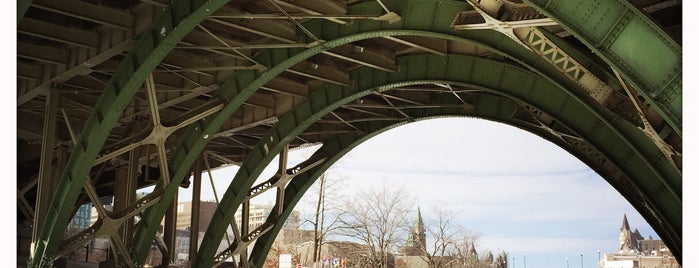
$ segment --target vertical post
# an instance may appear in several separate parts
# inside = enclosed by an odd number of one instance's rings
[[[583,254],[580,254],[581,264],[581,268],[585,267],[583,265]]]
[[[241,232],[241,237],[242,237],[248,234],[250,230],[249,229],[249,222],[250,206],[250,202],[251,201],[247,200],[242,204],[241,219],[241,224],[240,228]]]
[[[165,216],[164,239],[163,239],[168,250],[167,256],[163,256],[162,262],[164,267],[169,267],[169,263],[171,263],[175,260],[176,254],[176,230],[177,208],[177,197],[178,193],[175,193],[173,200],[168,209]]]
[[[126,194],[128,205],[136,202],[137,198],[136,194],[138,186],[138,181],[139,173],[140,169],[139,160],[141,156],[141,148],[136,148],[130,152],[129,157],[129,170],[127,183],[125,187],[127,191]],[[134,230],[135,226],[133,216],[125,221],[123,225],[124,243],[128,248],[130,248],[133,237]]]
[[[138,170],[138,148],[133,150],[129,154],[129,161],[127,166],[119,167],[116,172],[114,198],[114,211],[118,211],[126,208],[135,201],[136,197]],[[119,227],[119,235],[125,246],[129,247],[133,238],[133,218],[132,218],[125,221],[122,226]]]
[[[45,218],[53,196],[53,192],[55,189],[56,183],[52,176],[52,164],[54,156],[55,138],[56,131],[55,131],[58,108],[59,92],[55,89],[50,89],[46,96],[46,108],[43,129],[39,176],[37,183],[37,192],[33,226],[30,259],[34,257],[35,246],[40,235],[41,229],[46,220]]]
[[[284,179],[287,175],[286,173],[288,158],[288,144],[280,153],[279,158],[278,175],[280,179]],[[277,217],[281,215],[284,209],[284,200],[285,184],[277,188],[276,199],[276,205],[277,203],[275,214]]]
[[[194,165],[192,201],[191,210],[190,232],[189,253],[189,260],[191,261],[196,259],[196,255],[198,247],[198,240],[200,216],[201,181],[203,169],[202,168],[202,155],[196,161]]]

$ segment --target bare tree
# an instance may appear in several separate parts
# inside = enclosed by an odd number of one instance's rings
[[[343,207],[345,212],[341,218],[340,234],[367,245],[367,252],[362,266],[371,267],[387,267],[389,263],[389,254],[396,249],[409,226],[408,214],[413,206],[411,196],[401,186],[388,186],[384,184],[381,189],[365,190],[360,192],[355,196],[346,200]]]
[[[312,263],[320,263],[322,256],[321,257],[322,248],[325,242],[325,237],[335,231],[338,227],[339,218],[342,212],[337,205],[342,196],[342,178],[338,177],[330,177],[327,172],[320,177],[316,183],[317,197],[315,201],[315,212],[310,219],[304,220],[313,226],[314,233],[313,244],[313,250]]]
[[[458,224],[454,212],[444,209],[440,206],[433,209],[434,216],[429,218],[425,227],[430,244],[423,250],[430,268],[463,267],[472,267],[479,262],[475,249],[475,244],[478,239],[479,235]]]

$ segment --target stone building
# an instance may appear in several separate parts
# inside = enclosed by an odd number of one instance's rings
[[[675,258],[666,246],[662,240],[654,239],[651,237],[644,238],[637,229],[631,230],[627,217],[624,215],[620,229],[619,238],[619,251],[615,253],[605,253],[601,261],[600,259],[599,267],[608,268],[676,268],[680,267]]]

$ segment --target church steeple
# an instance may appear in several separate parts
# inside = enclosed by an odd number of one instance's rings
[[[414,221],[413,228],[413,232],[416,233],[421,234],[423,237],[425,234],[425,228],[423,222],[423,220],[421,214],[420,208],[418,205],[417,210],[416,217]],[[423,241],[425,240],[423,239],[422,239]]]
[[[630,229],[628,221],[626,214],[624,214],[619,236],[620,248],[619,247],[620,253],[626,254],[636,252],[638,251],[638,241],[641,240],[640,235],[638,232],[633,233]]]
[[[405,244],[402,250],[404,255],[413,256],[421,256],[426,254],[426,239],[425,228],[419,207],[418,207],[411,231],[408,236]]]
[[[629,230],[630,230],[629,224],[627,218],[626,214],[624,214],[624,215],[621,228],[620,231]]]

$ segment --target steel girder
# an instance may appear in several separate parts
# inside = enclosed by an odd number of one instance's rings
[[[605,178],[627,198],[641,202],[645,200],[651,202],[635,205],[644,215],[657,214],[657,218],[649,219],[655,227],[664,227],[663,237],[669,241],[678,241],[681,236],[681,202],[675,192],[664,183],[663,176],[680,177],[678,173],[672,174],[672,170],[660,168],[649,160],[658,161],[657,155],[661,153],[656,150],[648,156],[642,151],[655,148],[647,142],[633,143],[646,136],[629,124],[622,123],[599,112],[576,96],[541,77],[506,64],[463,56],[419,56],[403,57],[398,65],[404,72],[393,74],[364,69],[352,74],[356,84],[351,87],[329,85],[315,92],[280,120],[260,142],[243,164],[229,187],[212,219],[199,251],[195,267],[207,267],[212,265],[211,260],[226,227],[231,221],[236,208],[241,204],[246,194],[240,189],[248,189],[257,178],[261,172],[283,148],[291,140],[314,122],[342,105],[372,93],[379,93],[395,87],[425,83],[464,83],[476,88],[491,89],[530,104],[551,115],[568,127],[582,139],[591,143],[615,166],[621,171],[620,178]]]
[[[174,1],[143,35],[139,37],[131,51],[119,65],[117,70],[107,85],[96,106],[94,111],[86,123],[73,152],[69,159],[56,190],[56,194],[53,198],[38,240],[34,246],[30,262],[30,267],[45,267],[52,263],[67,224],[72,214],[74,205],[79,193],[96,158],[110,131],[125,108],[147,77],[157,65],[181,39],[197,25],[227,1],[183,1]]]
[[[515,51],[520,50],[519,55],[512,57],[517,60],[521,60],[528,57],[524,55],[528,55],[531,60],[527,63],[531,62],[532,65],[535,65],[539,63],[540,69],[535,69],[539,71],[547,69],[547,66],[544,64],[540,64],[540,61],[534,57],[532,57],[526,52],[522,53],[523,50],[519,46],[505,47],[509,42],[505,37],[504,41],[501,35],[497,34],[493,35],[487,32],[483,33],[465,34],[472,39],[479,40],[487,39],[484,43],[497,44],[498,48],[501,49],[509,49]],[[450,5],[436,5],[433,3],[429,4],[433,6],[439,6],[438,10],[434,8],[427,10],[431,10],[436,13],[452,12],[456,12],[460,8],[464,8],[457,5],[450,6],[453,10],[448,10],[443,8]],[[424,23],[425,22],[424,21],[412,22],[416,24],[411,26],[419,29],[423,29],[431,27],[435,25],[441,25],[439,24],[431,24],[428,26],[420,23]],[[354,28],[349,30],[343,29],[343,30],[351,32],[352,31],[360,31],[367,30],[367,25],[362,25],[359,22]],[[357,39],[353,40],[353,41],[376,36],[386,36],[392,33],[386,33],[370,35],[366,33],[364,37],[353,37]],[[336,36],[341,35],[337,31],[327,30],[326,26],[321,33],[325,33],[331,36],[334,34]],[[278,67],[286,68],[288,66],[292,66],[293,64],[285,64],[281,65],[270,65],[275,67],[277,75],[282,69]],[[198,140],[211,134],[212,133],[201,133],[201,135],[195,135],[195,137],[188,140]],[[418,31],[412,31],[411,34],[418,35],[431,35],[435,32],[422,33]],[[385,25],[370,25],[369,30],[377,28],[381,28],[385,26]],[[324,48],[332,48],[329,43],[325,43],[321,46]],[[551,75],[546,77],[557,77],[554,75],[555,71],[550,71]],[[291,63],[301,62],[299,61],[305,58],[297,57],[297,61]],[[424,10],[424,6],[419,8],[415,8],[415,10]],[[236,102],[238,102],[238,97],[243,97],[245,96],[236,95]],[[309,25],[309,29],[313,29],[313,25]],[[266,75],[270,75],[269,71],[263,74]],[[437,31],[440,29],[429,29],[433,31]],[[328,27],[336,27],[335,25],[331,25]],[[386,26],[386,28],[393,28],[390,26]],[[250,186],[248,185],[237,185],[240,186]],[[154,220],[160,217],[153,217]],[[492,39],[497,39],[497,41],[492,41]],[[441,30],[448,31],[447,29],[443,29]],[[565,82],[565,78],[561,80]],[[401,27],[399,26],[392,26],[395,27]],[[367,10],[361,10],[365,12]],[[409,18],[411,16],[405,16]]]
[[[409,35],[441,38],[471,43],[488,48],[523,64],[562,84],[575,87],[574,82],[560,75],[554,67],[540,60],[537,56],[505,36],[493,31],[479,31],[455,33],[450,27],[450,20],[444,19],[464,9],[470,8],[469,4],[458,2],[405,2],[398,1],[389,3],[392,9],[402,12],[403,21],[392,24],[361,21],[346,27],[330,22],[320,21],[313,21],[304,26],[319,38],[328,41],[307,50],[297,48],[283,49],[271,49],[263,52],[254,59],[270,69],[261,73],[246,71],[236,73],[219,87],[216,95],[220,100],[217,104],[225,103],[225,107],[215,115],[190,127],[176,147],[169,165],[176,168],[173,179],[180,180],[179,174],[186,174],[194,160],[205,144],[208,137],[212,136],[220,127],[221,123],[240,107],[242,103],[258,89],[277,75],[294,65],[312,56],[335,47],[355,41],[379,37]],[[150,241],[165,210],[165,206],[157,205],[147,210],[144,214],[143,224],[137,229],[134,245],[135,259],[138,263],[145,258]],[[365,3],[352,6],[349,13],[367,14],[383,12],[382,8],[374,3]],[[176,182],[165,190],[162,201],[166,202],[176,190]],[[425,12],[439,14],[439,16],[423,16]],[[583,58],[584,63],[590,61]]]
[[[468,8],[466,4],[457,2],[446,1],[442,2],[432,2],[412,1],[406,2],[396,1],[387,3],[391,8],[401,12],[403,19],[400,23],[391,24],[374,22],[362,22],[356,23],[347,28],[340,29],[337,25],[333,25],[329,23],[324,24],[308,25],[308,29],[313,29],[316,34],[327,40],[334,39],[341,36],[348,36],[353,33],[360,33],[375,30],[398,29],[395,34],[408,34],[421,35],[421,31],[428,33],[441,33],[441,35],[452,34],[452,40],[473,42],[488,48],[524,65],[547,78],[552,80],[566,88],[572,88],[564,77],[556,74],[555,70],[531,54],[498,33],[490,31],[477,31],[466,33],[459,33],[454,37],[454,32],[449,29],[447,19],[451,14]],[[181,160],[168,162],[169,170],[173,171],[175,166],[183,170],[188,169],[192,161],[186,160],[197,156],[210,134],[218,128],[208,118],[193,125],[177,147],[173,159]],[[90,155],[99,151],[100,137],[94,133],[108,131],[113,124],[97,119],[91,119],[82,135],[89,138],[81,138],[80,146],[90,145],[90,154],[78,153],[79,157],[74,155],[70,159],[77,158],[88,161],[95,158]],[[107,99],[97,104],[98,117],[102,116],[109,119],[115,116],[106,116],[120,113],[111,108],[109,100],[114,99],[113,95],[117,95],[120,100],[128,101],[131,97],[118,87],[117,93],[108,90],[109,94],[104,93],[101,99]],[[150,244],[155,233],[145,232],[140,228],[155,228],[151,225],[141,224],[135,236],[134,248],[131,253],[138,252],[138,249]],[[257,73],[250,71],[245,71],[235,74],[240,77],[231,83],[239,83],[236,88],[243,88],[253,82],[257,76],[264,77],[277,75],[269,72]],[[78,192],[83,182],[77,181],[86,176],[73,176],[61,181],[75,179],[71,182],[59,188],[59,196],[75,196],[75,186]],[[221,104],[230,104],[231,97],[235,97],[235,102],[243,102],[246,94],[252,94],[260,86],[253,85],[241,96],[237,90],[232,93],[220,94],[222,100]],[[91,165],[73,166],[68,164],[66,174],[86,174]],[[355,11],[372,11],[380,14],[381,10],[378,5],[361,4],[351,8]],[[134,74],[139,74],[128,84],[139,84],[133,88],[140,86],[143,79],[138,83],[139,77],[144,77],[151,72],[144,68],[135,68]],[[144,218],[143,223],[153,222],[162,219],[162,213],[157,213],[155,208],[147,212],[148,218]],[[51,237],[56,237],[65,227],[64,220],[56,221],[57,226],[52,226]],[[155,56],[148,58],[157,64],[159,53],[167,54],[167,49],[157,49],[165,46],[159,43],[154,51],[159,51]],[[178,27],[176,30],[180,31],[185,35],[188,27],[196,24],[202,20],[198,19],[186,21],[187,27]],[[141,49],[138,42],[135,48],[131,54],[148,55],[148,49]],[[360,37],[355,37],[357,40],[380,36],[385,32],[376,31],[371,34],[366,34]],[[231,111],[221,112],[217,118],[223,119],[226,113],[232,113],[237,109],[236,105],[224,106]],[[665,184],[671,184],[673,189],[681,183],[681,179],[677,180],[671,176]],[[157,36],[158,29],[172,29],[158,27],[162,21],[158,20],[151,29],[151,33]],[[63,202],[59,204],[53,204],[57,207],[64,208],[60,211],[66,211],[68,202]],[[187,5],[175,1],[172,5],[173,9]],[[139,65],[132,63],[137,61],[127,59],[121,65]],[[266,67],[273,67],[283,60],[274,60]],[[297,58],[299,61],[318,52],[316,51]],[[161,203],[166,204],[171,201],[164,195]],[[286,51],[287,56],[294,55],[300,51]],[[325,42],[318,51],[322,51],[330,45]],[[425,13],[440,14],[437,16],[424,16]],[[175,42],[176,38],[170,33],[171,41]],[[120,76],[115,75],[113,81],[120,80]],[[635,137],[642,143],[645,139],[641,137]],[[620,119],[616,119],[615,123],[623,124]],[[213,12],[216,8],[212,8],[206,12]],[[175,163],[181,163],[183,166],[176,166]],[[176,171],[169,174],[182,174]],[[49,251],[43,258],[51,255]],[[174,181],[178,179],[177,175],[173,177]],[[207,126],[208,131],[201,131]],[[124,104],[115,106],[123,108]],[[170,183],[169,187],[178,183]],[[109,112],[104,114],[98,114],[105,111]],[[165,14],[165,18],[172,15]],[[142,241],[139,245],[136,241]],[[42,247],[38,243],[36,247]],[[39,252],[40,255],[47,252]],[[277,69],[282,71],[283,67]],[[118,74],[127,72],[118,72]]]
[[[530,5],[554,20],[584,43],[589,48],[603,59],[633,85],[661,114],[678,134],[682,134],[682,88],[681,84],[682,74],[682,55],[680,46],[644,14],[628,2],[619,0],[607,1],[568,1],[524,0]]]

